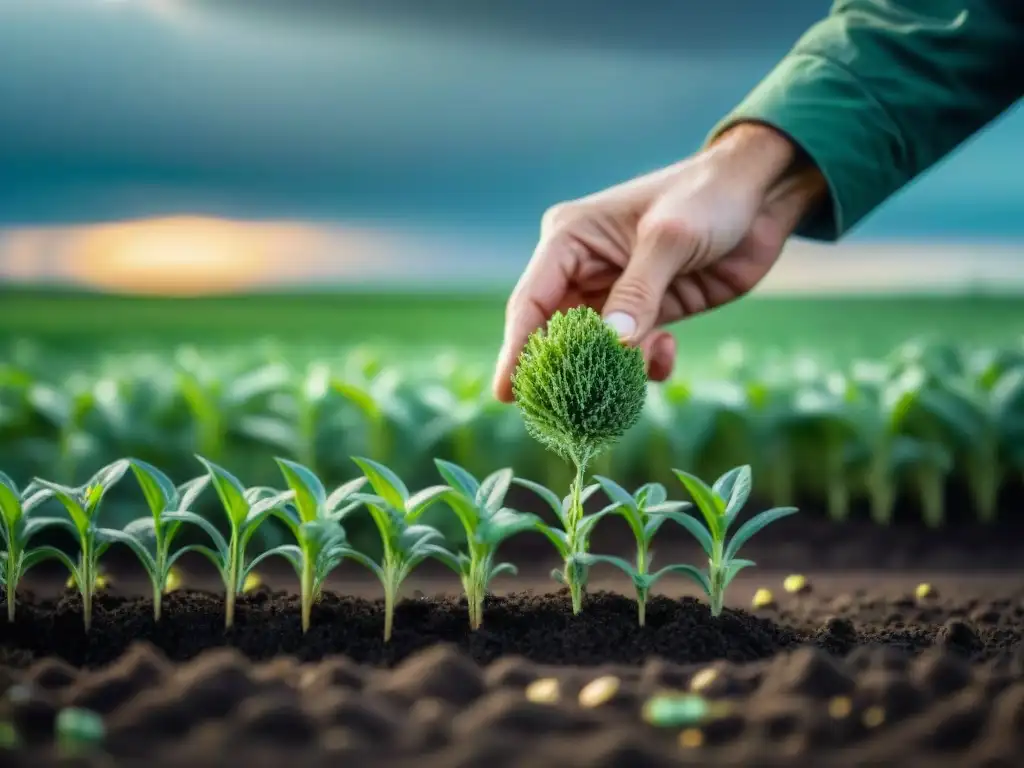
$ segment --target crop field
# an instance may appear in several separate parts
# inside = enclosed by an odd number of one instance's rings
[[[169,301],[77,296],[19,296],[0,307],[0,573],[0,746],[26,767],[73,756],[90,765],[131,764],[157,753],[170,766],[228,754],[258,766],[293,759],[304,765],[533,766],[1014,765],[1024,747],[1024,529],[1024,306],[999,299],[846,299],[737,305],[678,331],[687,351],[672,381],[649,386],[638,359],[587,312],[560,316],[521,359],[515,405],[499,405],[490,396],[491,359],[501,326],[501,300],[346,296]]]

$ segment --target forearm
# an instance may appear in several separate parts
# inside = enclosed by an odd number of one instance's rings
[[[967,3],[942,0],[849,0],[836,3],[829,18],[809,30],[777,68],[712,132],[712,141],[737,124],[752,121],[770,125],[791,138],[821,171],[828,190],[827,203],[798,229],[798,234],[823,239],[835,239],[857,224],[871,211],[1012,105],[1024,92],[1024,14],[1009,0]]]

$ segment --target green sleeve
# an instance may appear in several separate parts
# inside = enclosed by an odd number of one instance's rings
[[[996,118],[1024,94],[1024,0],[836,0],[828,17],[807,31],[775,69],[712,131],[712,138],[739,121],[763,122],[789,136],[821,170],[830,188],[830,204],[803,224],[796,234],[819,240],[837,240],[887,199]]]

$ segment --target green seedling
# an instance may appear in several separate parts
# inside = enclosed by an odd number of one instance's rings
[[[276,512],[275,516],[283,520],[298,543],[276,548],[276,552],[290,561],[299,575],[301,595],[301,619],[303,632],[309,631],[312,605],[320,599],[323,585],[327,577],[352,550],[340,521],[348,513],[362,504],[353,497],[366,483],[366,477],[358,478],[341,486],[329,495],[323,484],[312,470],[293,461],[277,458],[276,462],[294,496],[293,501]]]
[[[638,348],[626,346],[593,309],[582,307],[554,314],[546,329],[539,329],[530,336],[519,359],[512,381],[514,396],[529,434],[541,444],[571,464],[575,469],[570,502],[562,520],[567,538],[573,546],[584,543],[577,530],[584,522],[583,499],[585,473],[590,462],[624,435],[641,418],[647,391],[647,378],[642,353]],[[581,610],[586,570],[570,557],[563,575],[571,592],[574,614]],[[573,548],[573,555],[586,553]]]
[[[202,555],[215,566],[225,587],[225,628],[233,627],[237,595],[242,593],[246,578],[255,566],[267,558],[277,555],[287,556],[291,554],[287,544],[266,550],[251,561],[246,562],[246,551],[250,540],[264,521],[294,498],[294,491],[279,492],[274,489],[263,487],[245,488],[241,481],[225,469],[200,456],[196,456],[207,469],[212,485],[216,491],[230,529],[228,540],[207,520],[191,511],[178,511],[163,515],[166,522],[184,522],[201,528],[212,540],[213,548],[203,545],[190,545],[189,550]]]
[[[135,519],[127,524],[122,531],[125,537],[121,541],[132,550],[144,568],[152,585],[154,620],[159,621],[161,617],[163,595],[166,590],[173,565],[180,557],[192,549],[185,547],[171,553],[171,546],[183,523],[179,520],[169,521],[165,519],[167,513],[190,511],[199,495],[209,485],[210,475],[203,475],[178,486],[163,472],[149,463],[136,459],[129,459],[129,465],[141,489],[150,511],[149,515]]]
[[[481,483],[461,466],[442,460],[434,460],[440,473],[453,489],[444,495],[444,499],[461,522],[467,536],[467,551],[450,556],[446,553],[436,553],[437,558],[454,570],[461,579],[467,599],[471,629],[477,629],[482,625],[484,600],[490,582],[502,573],[516,575],[517,569],[510,563],[495,563],[498,545],[512,536],[536,528],[541,521],[537,516],[515,511],[504,506],[504,500],[513,478],[512,470],[506,468],[490,474]]]
[[[389,641],[392,634],[394,610],[401,585],[416,566],[428,558],[452,558],[454,554],[442,546],[443,534],[434,527],[417,523],[420,517],[434,504],[453,489],[443,485],[431,486],[412,495],[401,479],[389,467],[365,458],[353,458],[373,488],[374,494],[355,493],[351,499],[365,504],[380,535],[383,549],[382,559],[379,564],[362,553],[353,550],[348,553],[350,558],[363,565],[376,575],[383,587],[385,616],[384,641]]]
[[[97,519],[103,497],[128,471],[129,461],[122,459],[109,464],[100,470],[83,486],[76,488],[61,485],[37,478],[34,482],[39,488],[44,489],[64,507],[71,519],[62,521],[61,525],[77,539],[79,546],[77,563],[62,551],[55,548],[49,551],[53,558],[61,561],[68,569],[81,595],[84,625],[87,632],[91,626],[93,597],[95,593],[100,558],[113,542],[127,543],[131,538],[119,530],[99,527]]]
[[[761,512],[740,526],[727,542],[727,533],[750,496],[752,484],[752,471],[748,465],[732,469],[723,475],[710,487],[698,477],[680,470],[673,471],[690,495],[705,521],[706,527],[696,518],[683,512],[675,512],[668,518],[681,525],[695,537],[710,560],[707,570],[679,568],[679,572],[686,573],[698,583],[710,600],[712,616],[719,616],[722,610],[725,590],[740,570],[756,564],[751,561],[736,558],[739,548],[756,533],[771,523],[798,511],[793,507],[778,507]]]
[[[563,567],[552,571],[551,575],[553,579],[569,588],[573,612],[578,615],[582,609],[582,600],[589,574],[589,567],[585,556],[589,550],[589,540],[598,521],[615,510],[615,505],[611,504],[595,513],[583,515],[583,507],[590,496],[601,487],[596,483],[586,487],[578,494],[572,494],[561,499],[551,490],[540,484],[521,478],[514,478],[513,482],[531,490],[543,499],[553,511],[561,527],[547,525],[542,520],[536,523],[535,528],[552,542],[563,561]]]
[[[622,558],[614,556],[585,554],[577,557],[583,564],[589,566],[601,562],[617,567],[631,577],[637,596],[639,626],[645,626],[646,606],[651,587],[663,576],[673,572],[681,572],[693,577],[694,567],[689,565],[668,565],[653,573],[649,569],[655,554],[649,549],[653,538],[664,522],[671,519],[686,525],[681,516],[683,510],[692,506],[685,502],[668,502],[666,489],[661,484],[651,483],[644,485],[633,494],[611,479],[601,476],[594,476],[596,481],[612,502],[612,512],[624,518],[634,536],[636,547],[635,563],[631,564]]]
[[[6,594],[8,623],[13,623],[16,615],[16,591],[21,579],[29,569],[43,560],[54,559],[60,551],[48,546],[30,548],[30,539],[47,528],[68,527],[69,521],[62,518],[28,516],[38,505],[52,496],[51,492],[31,483],[23,492],[7,474],[0,473],[0,535],[4,549],[0,556],[0,583],[4,586]]]

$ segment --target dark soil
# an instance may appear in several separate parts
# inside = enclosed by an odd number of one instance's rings
[[[614,582],[620,593],[594,592],[579,617],[571,616],[566,594],[542,594],[548,583],[526,580],[537,592],[489,597],[483,630],[470,634],[463,600],[419,596],[399,605],[392,643],[383,644],[381,605],[365,598],[328,594],[314,612],[312,630],[303,638],[294,596],[262,590],[241,599],[235,628],[224,633],[222,601],[215,594],[188,592],[168,596],[160,625],[153,624],[149,601],[126,594],[100,597],[89,636],[83,633],[77,597],[22,598],[14,627],[0,620],[0,676],[7,691],[0,717],[14,723],[28,746],[3,765],[50,765],[54,716],[61,707],[83,707],[104,715],[108,732],[104,750],[90,765],[275,765],[289,759],[300,765],[466,767],[738,765],[747,766],[1019,766],[1024,743],[1024,577],[937,579],[938,596],[918,601],[912,593],[914,574],[857,589],[857,579],[811,576],[811,594],[787,595],[778,575],[760,574],[736,587],[734,598],[747,600],[760,579],[775,591],[780,607],[750,611],[730,609],[713,619],[702,600],[653,598],[645,629],[636,625],[635,604],[621,582]],[[689,730],[681,746],[681,727],[654,727],[641,717],[645,700],[659,691],[688,689],[698,671],[715,669],[702,695],[728,705]],[[620,688],[609,701],[592,709],[576,700],[585,683],[605,674],[618,677]],[[551,676],[561,681],[559,702],[534,703],[523,694],[533,680]]]

